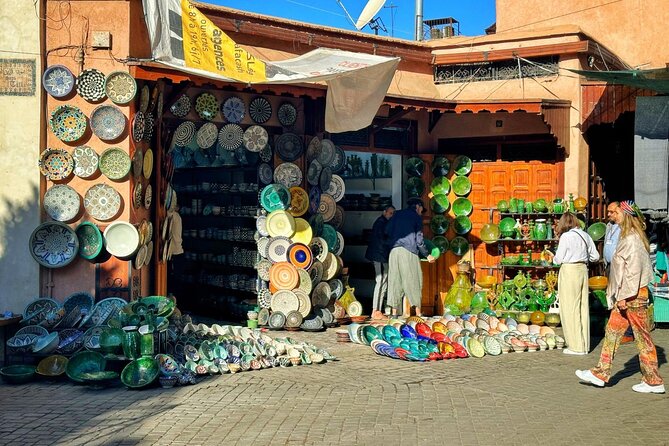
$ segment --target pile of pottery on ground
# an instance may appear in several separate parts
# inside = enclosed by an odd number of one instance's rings
[[[502,318],[482,312],[475,315],[466,313],[460,317],[449,315],[439,318],[425,319],[413,316],[404,321],[396,319],[365,324],[350,324],[346,330],[338,330],[338,338],[349,337],[351,342],[368,345],[379,355],[410,361],[421,361],[473,357],[479,358],[488,355],[499,355],[504,353],[546,350],[565,347],[565,340],[550,327],[520,323],[510,317]]]

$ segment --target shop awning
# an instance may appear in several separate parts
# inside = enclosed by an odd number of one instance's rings
[[[324,48],[319,48],[296,58],[280,61],[269,61],[259,60],[232,40],[188,0],[143,0],[144,13],[151,44],[153,60],[177,70],[219,80],[249,84],[282,84],[324,82],[328,85],[325,116],[325,130],[332,133],[358,130],[371,124],[392,80],[400,59]]]
[[[643,89],[652,90],[669,95],[669,67],[657,69],[639,70],[607,71],[589,71],[570,69],[568,70],[594,80],[600,80],[612,84],[617,84],[630,86]]]

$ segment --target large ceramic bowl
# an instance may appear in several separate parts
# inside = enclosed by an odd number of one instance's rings
[[[598,241],[605,235],[606,231],[606,224],[602,222],[596,222],[589,226],[587,230],[588,233],[594,241]]]
[[[42,84],[47,93],[56,98],[61,98],[70,94],[75,85],[75,78],[69,69],[62,65],[50,65],[45,71],[42,77]]]
[[[590,290],[602,290],[606,289],[608,284],[608,280],[606,276],[593,276],[588,279],[588,282]]]
[[[459,256],[466,254],[469,249],[469,243],[465,237],[457,236],[452,239],[450,243],[450,247],[453,253]]]
[[[495,243],[500,237],[501,232],[497,224],[488,223],[483,225],[480,231],[480,237],[482,241],[487,244]]]
[[[145,357],[134,360],[125,366],[121,374],[121,380],[126,387],[135,388],[141,388],[150,385],[158,377],[160,370],[158,362],[154,358],[148,357]]]
[[[2,380],[9,384],[22,384],[27,383],[33,380],[35,375],[36,366],[24,365],[10,365],[0,369],[0,376]]]
[[[84,351],[79,353],[78,353],[71,357],[66,367],[66,373],[69,378],[76,382],[85,382],[81,375],[86,373],[90,373],[104,371],[106,364],[106,359],[100,353],[91,351]]]
[[[34,259],[41,265],[48,268],[58,268],[66,266],[76,258],[79,248],[79,242],[75,232],[69,226],[59,222],[44,222],[36,228],[31,235],[29,244],[30,252]]]
[[[123,112],[118,107],[111,105],[102,105],[94,109],[90,119],[93,132],[99,138],[104,141],[114,140],[120,137],[124,132],[126,128],[126,118]]]
[[[127,259],[131,258],[140,246],[140,237],[136,228],[130,223],[122,221],[116,221],[107,226],[104,232],[105,245],[108,252],[118,258],[123,259]]]
[[[125,335],[122,329],[109,327],[100,333],[99,342],[102,353],[109,354],[113,354],[120,353],[122,349],[122,345],[123,341]]]
[[[89,260],[93,259],[99,255],[104,245],[102,234],[96,225],[88,221],[84,221],[78,225],[75,231],[79,242],[79,255],[83,258]]]
[[[155,315],[158,317],[168,317],[174,312],[176,303],[172,300],[164,296],[147,296],[140,299],[140,303],[141,303],[147,306],[147,308],[153,310]]]
[[[62,355],[51,355],[41,360],[38,364],[36,372],[42,376],[51,377],[55,377],[60,376],[64,374],[68,363],[69,362],[68,358]]]
[[[88,121],[84,113],[78,107],[70,105],[61,105],[52,111],[49,123],[51,129],[54,135],[62,141],[69,142],[76,141],[83,137],[88,126]]]
[[[501,232],[509,232],[514,230],[516,224],[516,220],[510,217],[505,217],[500,221],[498,226]]]

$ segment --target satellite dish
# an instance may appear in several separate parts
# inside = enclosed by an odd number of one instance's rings
[[[355,24],[355,27],[359,30],[363,28],[380,10],[383,6],[386,0],[368,0],[368,1]]]

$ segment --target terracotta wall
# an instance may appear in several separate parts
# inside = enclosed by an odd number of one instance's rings
[[[44,120],[39,108],[42,100],[40,43],[41,27],[33,2],[15,2],[3,5],[0,11],[0,47],[3,51],[0,55],[3,70],[1,82],[3,92],[0,97],[0,194],[0,316],[5,310],[20,314],[29,302],[39,295],[37,276],[39,272],[38,264],[32,258],[28,249],[28,241],[32,232],[40,224],[39,195],[39,173],[37,166],[41,143],[39,128]],[[14,90],[9,83],[12,78],[20,80],[23,86]]]
[[[566,0],[554,2],[548,2],[544,0],[524,0],[520,8],[518,0],[496,0],[497,30],[498,35],[507,31],[535,30],[563,24],[577,24],[584,32],[603,44],[632,67],[653,68],[663,67],[669,60],[669,47],[662,41],[669,18],[669,5],[666,0]],[[601,63],[594,69],[607,70]]]

